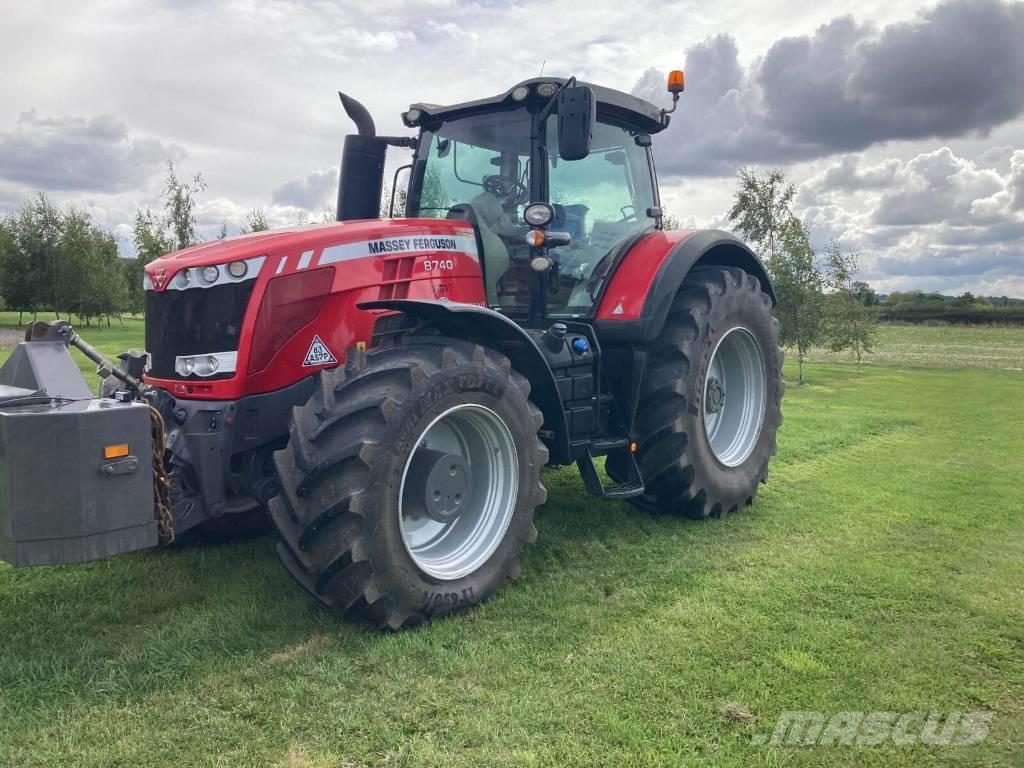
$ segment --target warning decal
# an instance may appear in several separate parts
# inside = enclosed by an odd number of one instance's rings
[[[303,363],[303,367],[317,366],[338,362],[334,356],[318,335],[315,334]]]

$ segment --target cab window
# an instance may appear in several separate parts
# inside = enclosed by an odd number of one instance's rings
[[[423,163],[419,184],[419,195],[408,215],[415,217],[464,219],[471,221],[479,234],[487,300],[491,307],[510,314],[519,314],[529,311],[532,279],[528,264],[529,248],[524,239],[527,229],[521,218],[522,208],[528,200],[529,114],[523,110],[474,115],[446,123],[422,134],[418,154]]]
[[[654,206],[653,185],[646,149],[635,142],[634,133],[606,121],[594,124],[591,153],[584,159],[566,162],[558,158],[555,120],[548,120],[548,130],[550,199],[556,214],[550,230],[569,232],[572,245],[550,249],[550,256],[559,263],[557,292],[547,297],[547,314],[568,316],[589,315],[611,253],[625,240],[653,227],[655,222],[648,215],[648,209]]]

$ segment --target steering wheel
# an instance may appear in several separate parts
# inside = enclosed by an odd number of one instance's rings
[[[516,180],[510,180],[500,175],[490,175],[483,178],[483,189],[487,192],[495,196],[508,202],[517,204],[526,200],[528,196],[528,190],[523,184]]]

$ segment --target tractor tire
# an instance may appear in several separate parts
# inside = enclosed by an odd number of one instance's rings
[[[271,517],[282,539],[277,552],[289,571],[316,600],[336,612],[395,630],[468,608],[490,598],[502,584],[519,576],[521,548],[536,539],[533,512],[547,497],[539,476],[549,454],[537,435],[544,418],[529,398],[530,384],[501,353],[457,339],[426,337],[413,342],[364,352],[351,351],[346,366],[322,372],[310,402],[291,411],[289,445],[273,456],[281,493],[270,502]]]
[[[778,344],[778,322],[772,315],[772,301],[754,276],[734,267],[703,266],[692,269],[674,299],[665,327],[651,348],[643,377],[635,427],[636,456],[647,491],[637,503],[666,513],[680,513],[695,519],[718,517],[752,504],[759,486],[767,480],[769,458],[776,453],[776,432],[781,424],[782,374],[783,353]],[[608,456],[606,470],[617,481],[626,476],[623,456]]]

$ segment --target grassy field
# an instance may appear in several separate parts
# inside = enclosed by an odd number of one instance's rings
[[[218,546],[185,545],[78,567],[20,570],[0,566],[0,766],[184,766],[769,765],[1024,765],[1024,449],[1023,374],[969,367],[955,370],[811,364],[808,386],[788,389],[778,455],[756,505],[738,516],[705,524],[643,513],[626,504],[588,498],[573,470],[548,473],[549,502],[538,511],[539,540],[525,556],[523,577],[475,612],[395,636],[336,621],[306,600],[276,561],[270,536]],[[993,712],[988,738],[979,745],[775,746],[765,742],[783,711]],[[1019,361],[1024,330],[979,329],[974,340]],[[139,343],[127,330],[90,334],[109,351]],[[747,723],[721,714],[728,704],[741,705],[758,719]],[[907,349],[926,345],[916,327]]]
[[[883,325],[879,327],[878,341],[875,351],[866,355],[864,360],[867,365],[879,365],[934,368],[970,367],[1017,372],[1024,371],[1024,327],[1017,326],[899,325]],[[809,359],[814,362],[852,362],[848,353],[834,353],[819,349],[812,352]]]

